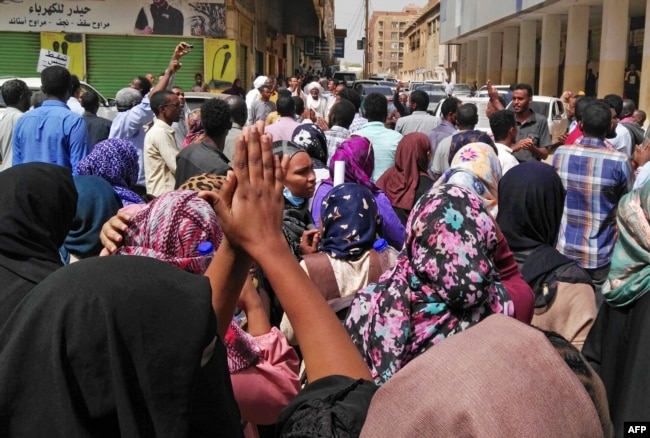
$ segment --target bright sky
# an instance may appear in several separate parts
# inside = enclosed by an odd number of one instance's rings
[[[356,49],[356,42],[363,37],[365,27],[364,22],[364,0],[335,0],[335,24],[337,28],[347,29],[347,36],[345,50],[345,61],[361,63],[363,56],[362,51]],[[427,4],[427,0],[369,0],[369,16],[371,16],[373,11],[401,11],[403,7],[410,4],[414,4],[418,6],[423,6]]]

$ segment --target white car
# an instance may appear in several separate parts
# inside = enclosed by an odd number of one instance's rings
[[[486,132],[492,137],[492,134],[488,118],[486,114],[486,111],[489,100],[489,98],[485,97],[464,97],[460,99],[463,104],[467,103],[471,103],[477,106],[479,119],[478,123],[474,128]],[[438,104],[435,110],[434,116],[442,117],[441,110],[442,104],[447,99],[442,99]]]
[[[93,87],[84,81],[80,81],[82,89],[85,91],[93,91],[98,95],[100,104],[97,115],[113,121],[117,113],[117,110],[114,99],[107,99]],[[40,91],[41,85],[41,81],[40,77],[19,78],[13,77],[2,77],[0,80],[0,87],[5,82],[12,79],[19,79],[25,82],[30,90],[33,92]],[[0,115],[5,111],[6,106],[0,95]]]

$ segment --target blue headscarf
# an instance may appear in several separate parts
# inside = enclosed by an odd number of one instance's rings
[[[100,176],[79,175],[73,177],[78,194],[77,208],[71,228],[60,250],[63,261],[68,265],[71,254],[83,258],[99,255],[103,246],[100,240],[99,235],[103,224],[115,214],[121,206],[119,199],[112,186]]]
[[[320,251],[325,252],[334,258],[349,259],[356,259],[372,248],[376,235],[380,230],[381,222],[376,201],[372,192],[364,186],[353,183],[344,183],[333,188],[323,200],[321,210],[322,237]]]

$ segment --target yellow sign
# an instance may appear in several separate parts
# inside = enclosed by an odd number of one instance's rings
[[[221,39],[210,39],[206,38],[204,45],[205,60],[204,61],[205,71],[204,80],[210,87],[210,91],[222,91],[231,87],[237,76],[237,62],[236,51],[237,45],[235,40]]]
[[[68,70],[73,74],[77,75],[80,80],[84,80],[85,71],[84,44],[84,38],[82,34],[72,33],[65,33],[41,32],[41,48],[45,49],[65,55],[69,57],[69,63]]]

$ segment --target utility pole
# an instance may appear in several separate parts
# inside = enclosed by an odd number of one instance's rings
[[[364,64],[363,69],[364,79],[367,79],[369,76],[369,7],[368,0],[364,0],[365,14],[365,33],[364,56]]]

